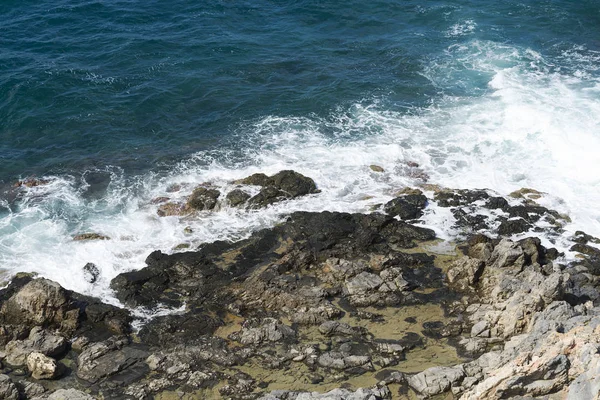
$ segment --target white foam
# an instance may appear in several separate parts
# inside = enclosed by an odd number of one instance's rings
[[[111,181],[105,197],[95,200],[85,199],[85,188],[73,177],[55,177],[50,185],[28,189],[21,204],[0,220],[0,267],[7,271],[34,271],[57,281],[68,288],[116,302],[108,287],[110,280],[119,273],[143,267],[146,256],[156,248],[169,253],[180,242],[193,246],[220,239],[237,240],[260,228],[272,225],[293,210],[365,212],[375,205],[390,200],[399,189],[422,182],[425,173],[430,176],[429,182],[453,188],[488,188],[504,195],[522,187],[530,187],[548,193],[540,201],[545,205],[570,215],[574,222],[566,227],[568,233],[578,229],[600,237],[600,130],[600,89],[587,63],[565,53],[575,72],[579,61],[587,74],[561,74],[539,53],[506,45],[476,40],[450,47],[445,54],[425,65],[423,74],[440,87],[473,85],[478,90],[474,96],[445,95],[427,108],[401,113],[389,111],[377,103],[370,106],[357,105],[328,119],[269,116],[256,123],[240,127],[238,134],[239,148],[201,152],[175,166],[169,174],[126,177],[116,169],[110,169]],[[275,205],[265,210],[248,212],[225,207],[193,219],[171,217],[159,218],[151,199],[161,196],[184,197],[197,183],[210,182],[225,192],[234,187],[230,182],[256,172],[273,173],[283,169],[293,169],[315,179],[322,193]],[[455,234],[452,216],[448,210],[431,207],[423,218],[441,237],[448,238]],[[108,241],[74,242],[72,236],[83,232],[96,232],[112,237]],[[82,267],[90,261],[100,268],[100,279],[94,284],[85,282]],[[184,184],[185,190],[171,194],[167,189],[174,183]],[[423,171],[408,167],[406,161],[419,162]],[[383,173],[371,171],[370,163],[384,167]],[[194,230],[191,235],[183,231],[188,225]],[[581,57],[585,50],[578,49],[575,54]]]

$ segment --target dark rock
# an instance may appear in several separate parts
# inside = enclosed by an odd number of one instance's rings
[[[239,206],[245,203],[251,196],[247,193],[240,189],[235,189],[233,190],[227,194],[226,199],[229,205],[235,207]]]
[[[79,356],[77,360],[78,367],[77,372],[77,376],[82,379],[91,383],[95,383],[118,374],[125,376],[128,369],[137,364],[137,369],[139,373],[125,380],[129,383],[141,378],[148,369],[145,363],[140,362],[148,357],[148,353],[142,349],[129,344],[128,339],[114,337],[105,341],[88,345]]]
[[[407,195],[396,198],[385,204],[384,209],[387,214],[391,216],[398,216],[404,220],[418,219],[422,214],[422,210],[426,207],[427,199],[424,195],[418,195],[414,194],[412,195]]]
[[[95,283],[100,273],[100,272],[97,266],[93,263],[87,263],[83,268],[84,272],[84,276],[86,280],[90,283]]]
[[[274,184],[273,179],[269,177],[263,173],[257,173],[248,177],[235,181],[235,183],[239,184],[259,186],[269,186]]]
[[[262,189],[261,189],[259,193],[248,200],[248,204],[250,208],[263,208],[280,201],[289,198],[286,193],[279,189],[273,186],[268,186]]]
[[[498,228],[498,233],[501,235],[508,235],[508,236],[528,231],[533,226],[525,220],[521,218],[516,219],[503,220]]]
[[[189,197],[186,204],[188,208],[195,210],[212,210],[216,206],[218,198],[220,197],[220,193],[217,189],[212,189],[201,186],[196,188]]]
[[[317,189],[314,181],[310,178],[291,170],[285,170],[279,172],[271,177],[274,183],[274,186],[281,190],[293,198],[313,193],[315,193]]]

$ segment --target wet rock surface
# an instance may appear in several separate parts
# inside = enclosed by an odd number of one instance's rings
[[[0,294],[0,399],[161,399],[174,398],[291,399],[370,399],[413,398],[499,399],[518,398],[578,399],[593,398],[600,389],[596,376],[600,373],[599,240],[581,232],[572,236],[573,250],[581,256],[567,263],[555,249],[545,247],[532,231],[543,225],[550,234],[559,235],[562,215],[532,203],[532,198],[506,199],[481,190],[443,190],[427,192],[408,191],[384,205],[384,213],[365,214],[294,212],[276,227],[259,231],[242,241],[206,243],[196,250],[172,254],[156,251],[148,255],[144,269],[120,274],[110,284],[117,298],[128,307],[151,310],[166,306],[178,311],[153,317],[134,332],[131,312],[61,288],[56,282],[25,274],[17,275]],[[314,181],[291,170],[272,175],[256,174],[235,183],[240,186],[225,196],[206,185],[196,189],[183,206],[187,210],[209,211],[223,202],[236,207],[258,207],[317,192]],[[449,208],[464,239],[445,246],[452,251],[438,252],[441,243],[432,230],[418,225],[433,203]]]

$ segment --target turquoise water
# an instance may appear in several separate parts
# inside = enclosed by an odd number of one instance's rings
[[[374,203],[388,200],[399,187],[419,183],[406,172],[404,161],[417,161],[433,183],[456,187],[486,187],[504,194],[527,185],[549,193],[546,203],[571,214],[574,222],[568,229],[600,233],[600,1],[308,1],[196,2],[188,1],[41,1],[33,2],[2,1],[0,5],[0,267],[6,271],[31,270],[41,272],[70,287],[96,294],[103,293],[110,278],[121,271],[140,267],[151,249],[169,250],[178,243],[242,237],[253,230],[276,222],[283,212],[295,209],[366,211]],[[211,182],[227,192],[230,181],[256,171],[273,172],[288,167],[314,177],[323,192],[320,196],[275,207],[259,215],[224,208],[195,222],[157,218],[150,199],[165,195],[170,184]],[[114,239],[106,243],[72,244],[72,235],[91,230],[107,232]],[[96,288],[82,283],[80,269],[87,262],[99,263],[103,276]],[[15,193],[11,186],[16,180],[33,176],[47,178],[51,184]],[[198,224],[194,238],[183,235],[183,226]],[[382,176],[371,173],[368,164],[379,164],[387,170]]]

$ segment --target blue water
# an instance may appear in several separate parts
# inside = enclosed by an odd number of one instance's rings
[[[450,45],[479,39],[535,50],[556,63],[551,67],[569,72],[556,58],[565,50],[579,45],[589,51],[600,48],[600,6],[598,1],[347,1],[343,2],[297,1],[200,2],[185,0],[169,1],[52,1],[29,2],[3,1],[0,7],[0,179],[7,181],[30,175],[73,173],[92,167],[118,165],[133,173],[157,168],[158,164],[174,162],[196,151],[236,145],[227,140],[236,133],[243,135],[243,124],[269,115],[330,117],[346,111],[356,103],[371,104],[378,100],[381,108],[403,112],[427,105],[441,95],[478,96],[485,92],[489,76],[463,71],[457,80],[434,82],[423,76],[428,61],[442,57]],[[451,34],[450,29],[467,21],[476,23],[471,32]]]
[[[486,187],[504,194],[527,185],[548,193],[547,203],[572,215],[573,225],[565,228],[600,234],[600,0],[511,1],[314,1],[125,1],[0,1],[0,265],[5,271],[30,270],[44,273],[71,288],[99,294],[117,272],[143,266],[143,259],[155,247],[167,251],[182,241],[198,242],[225,238],[234,239],[277,221],[281,213],[296,209],[365,211],[378,202],[387,201],[401,186],[419,184],[406,170],[405,161],[417,161],[432,183],[454,187]],[[256,171],[273,172],[288,167],[314,177],[322,191],[321,196],[276,207],[259,215],[223,209],[194,222],[158,218],[150,199],[171,194],[167,189],[172,183],[196,184],[209,181],[226,193],[232,180]],[[100,289],[79,285],[81,266],[93,260],[102,270]],[[112,242],[73,245],[72,235],[91,230],[111,233]],[[18,191],[11,188],[15,180],[43,176],[51,184]],[[197,223],[194,238],[185,237],[182,227]],[[383,165],[385,174],[372,174],[369,164]]]

